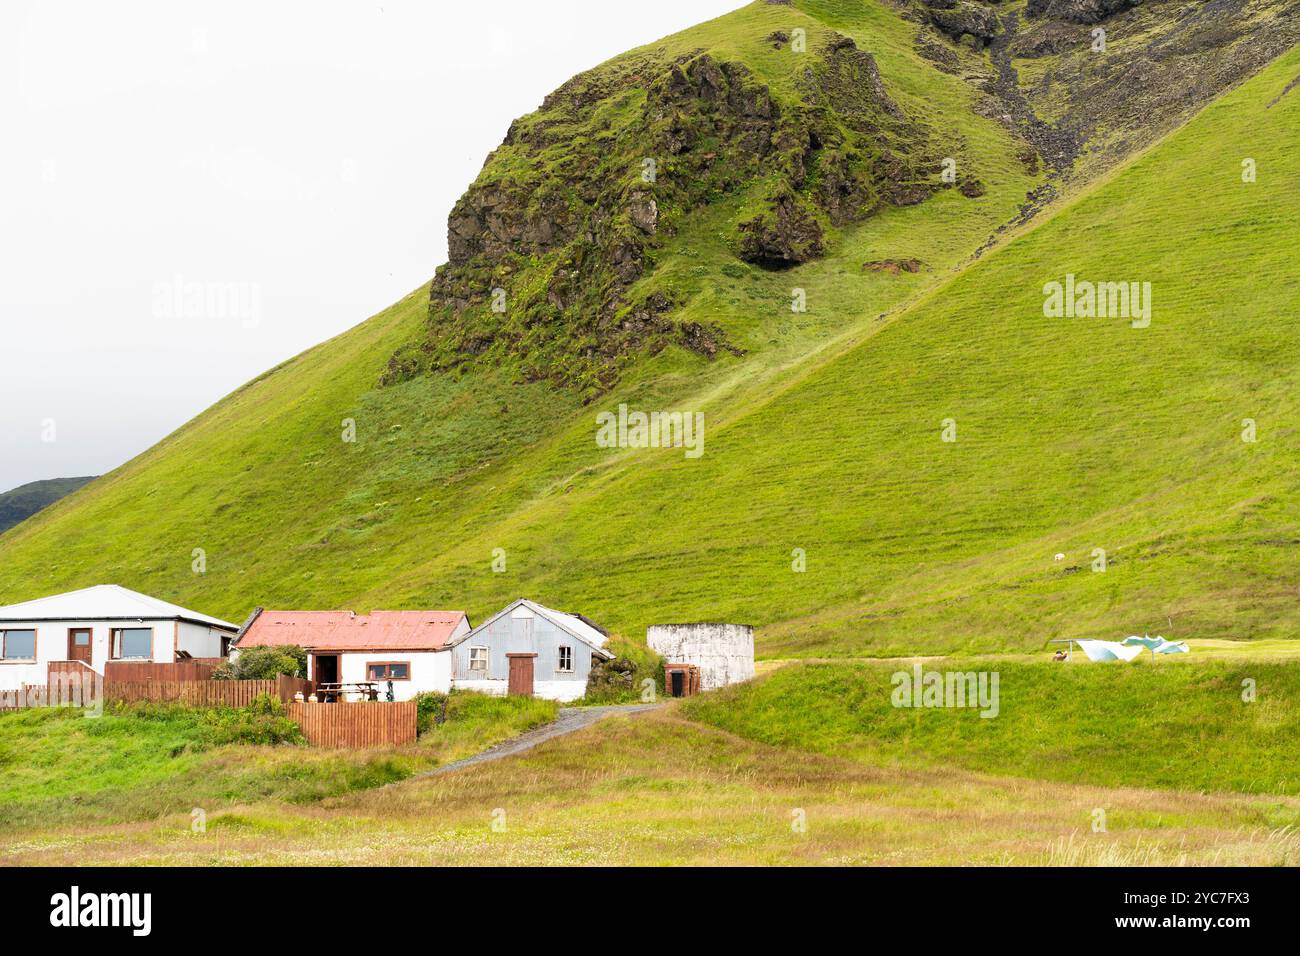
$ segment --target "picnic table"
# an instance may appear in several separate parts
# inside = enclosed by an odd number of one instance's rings
[[[345,682],[323,683],[319,684],[316,692],[319,701],[329,703],[339,702],[346,693],[359,693],[364,695],[367,700],[375,701],[379,699],[378,683],[370,681],[362,682]]]

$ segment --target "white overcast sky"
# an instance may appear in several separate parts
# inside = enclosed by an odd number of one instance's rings
[[[471,2],[103,2],[3,2],[0,17],[0,491],[35,479],[104,473],[134,456],[251,377],[379,311],[426,280],[446,256],[445,217],[515,117],[535,109],[546,94],[572,75],[628,49],[739,7],[744,0],[478,0]]]

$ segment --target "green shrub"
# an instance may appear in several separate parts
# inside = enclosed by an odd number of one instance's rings
[[[449,696],[443,729],[450,731],[466,728],[484,729],[494,725],[509,729],[503,731],[504,736],[510,736],[555,719],[558,714],[559,705],[556,701],[519,695],[500,696],[454,689]]]
[[[275,697],[264,694],[258,696],[250,706],[242,708],[214,708],[201,711],[206,741],[214,745],[227,744],[253,744],[264,745],[287,744],[303,744],[305,740],[298,725],[287,716],[283,704]]]
[[[422,692],[415,695],[414,699],[417,705],[417,732],[422,735],[435,726],[444,723],[447,718],[448,695],[436,692]]]
[[[297,677],[305,677],[307,673],[307,651],[300,646],[255,646],[240,651],[237,657],[220,665],[213,673],[213,680],[270,680],[282,675]]]
[[[176,726],[193,731],[188,742],[181,746],[179,750],[200,750],[224,744],[302,744],[306,742],[297,724],[288,717],[282,703],[274,696],[264,694],[258,696],[249,706],[240,708],[226,707],[194,708],[175,703],[111,703],[104,709],[107,715]],[[124,730],[120,724],[106,723],[101,726],[107,730]],[[96,726],[92,732],[102,729]]]
[[[621,638],[612,638],[606,647],[617,655],[613,660],[595,663],[589,676],[585,696],[580,703],[591,704],[636,703],[644,700],[644,682],[648,679],[653,681],[657,698],[665,693],[663,658],[643,643],[638,644]]]

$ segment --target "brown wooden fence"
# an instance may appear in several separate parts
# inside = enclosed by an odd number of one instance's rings
[[[406,744],[415,741],[417,734],[417,706],[415,701],[400,702],[318,703],[291,703],[287,705],[288,716],[299,724],[309,742],[316,746],[354,748]]]
[[[195,660],[166,663],[119,661],[106,662],[104,675],[106,680],[126,682],[161,681],[179,682],[186,681],[203,681],[210,680],[213,672],[220,661],[216,659],[195,659]]]
[[[92,675],[96,678],[103,679],[88,665],[81,661],[52,661],[47,664],[47,680],[54,680],[61,677],[71,676],[75,678],[79,678]]]
[[[313,691],[313,682],[304,679],[282,676],[273,680],[218,681],[212,680],[190,681],[169,681],[165,680],[137,681],[109,680],[105,682],[104,693],[106,701],[137,702],[174,702],[192,706],[248,706],[260,695],[269,694],[288,704],[298,692],[308,697]]]
[[[0,690],[0,711],[13,711],[49,705],[49,694],[47,684],[35,685],[23,684],[18,690]]]

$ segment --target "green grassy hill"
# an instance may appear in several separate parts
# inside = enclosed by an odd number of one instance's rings
[[[457,693],[450,698],[447,721],[423,734],[417,742],[402,747],[344,751],[306,748],[297,727],[273,702],[248,708],[196,709],[170,705],[111,705],[95,720],[69,708],[47,708],[0,713],[0,839],[12,840],[19,831],[63,827],[72,829],[151,820],[170,814],[188,814],[196,805],[210,812],[234,804],[267,799],[306,807],[342,793],[381,786],[479,752],[556,717],[555,702]]]
[[[236,620],[253,607],[464,607],[477,620],[517,595],[580,611],[631,637],[662,620],[741,619],[758,625],[762,653],[841,654],[1028,649],[1053,636],[1294,637],[1300,624],[1296,366],[1300,285],[1293,262],[1300,94],[1281,95],[1300,70],[1294,49],[1131,162],[1122,151],[1090,155],[1086,176],[1044,170],[1022,117],[1001,113],[991,89],[996,54],[954,43],[883,2],[810,2],[755,5],[605,64],[518,123],[458,209],[471,240],[427,286],[365,323],[258,378],[134,461],[0,539],[0,602],[110,580]],[[793,135],[807,135],[803,178],[775,160],[699,167],[718,128],[753,119],[759,86]],[[1066,277],[1152,283],[1154,308],[1148,329],[1123,319],[1045,318],[1043,285]],[[619,406],[704,413],[705,451],[599,448],[595,415]],[[676,115],[699,157],[663,163],[664,210],[654,235],[629,233],[641,144],[674,137]],[[779,263],[744,246],[783,196],[803,239],[816,220],[823,248]],[[698,77],[702,55],[718,65],[741,106],[730,113],[697,90],[685,105],[637,90],[673,90],[672,69]],[[839,97],[837,57],[853,55],[853,90],[871,76],[840,35],[877,64],[886,99]],[[594,191],[546,171],[617,156],[626,179]],[[552,211],[558,223],[584,222],[601,241],[535,231]],[[951,154],[973,188],[938,188],[938,159]],[[486,221],[519,241],[494,253]],[[528,204],[493,219],[492,208],[522,191]],[[804,28],[810,52],[795,55],[782,40]],[[1020,226],[1038,204],[1028,194],[1066,197]],[[676,169],[707,175],[705,184],[671,183]],[[1049,59],[1020,77],[1040,91]],[[494,283],[507,290],[508,312],[492,313]],[[916,273],[865,263],[919,260]],[[1138,142],[1107,126],[1098,142]],[[1245,158],[1256,160],[1258,181],[1241,182]],[[1106,549],[1107,571],[1092,572],[1095,548]],[[790,310],[797,288],[807,296],[807,312]],[[832,200],[861,191],[844,215]],[[890,183],[925,194],[889,198]],[[1257,442],[1242,441],[1243,420],[1253,420]],[[945,420],[955,422],[956,442],[940,440]],[[207,572],[191,570],[201,547]]]
[[[1300,709],[1300,670],[1286,663],[1233,664],[1169,658],[1114,667],[998,661],[923,664],[923,673],[998,673],[997,708],[985,719],[978,708],[894,707],[892,697],[902,682],[894,674],[914,675],[913,664],[844,662],[784,666],[762,680],[693,699],[685,706],[688,717],[762,743],[901,768],[956,767],[980,773],[1104,786],[1295,795],[1300,793]],[[1255,697],[1242,699],[1248,685]]]

